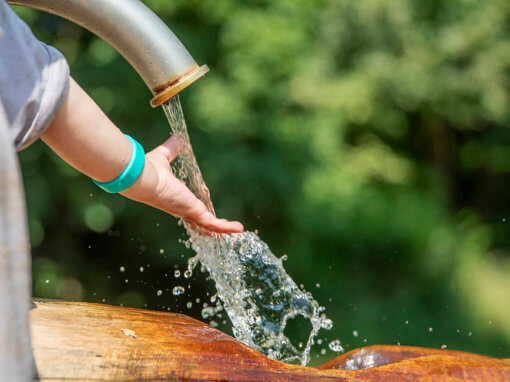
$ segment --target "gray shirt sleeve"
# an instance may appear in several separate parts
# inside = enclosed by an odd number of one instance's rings
[[[69,68],[66,60],[58,50],[43,43],[36,39],[29,28],[11,9],[4,0],[0,0],[0,98],[4,108],[13,143],[17,150],[21,150],[35,141],[49,125],[66,96],[69,84]]]

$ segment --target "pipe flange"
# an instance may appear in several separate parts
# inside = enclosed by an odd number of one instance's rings
[[[153,90],[155,95],[151,100],[150,103],[152,107],[156,107],[168,101],[189,85],[206,74],[209,70],[208,65],[197,66],[190,71],[181,77],[169,84],[164,86],[160,86],[156,89]],[[164,90],[157,90],[162,88]]]

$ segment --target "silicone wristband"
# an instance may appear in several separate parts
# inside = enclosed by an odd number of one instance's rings
[[[92,179],[95,184],[108,193],[118,193],[128,188],[137,180],[143,169],[145,161],[145,153],[143,147],[134,139],[130,135],[124,134],[130,140],[132,147],[132,151],[131,158],[127,166],[119,176],[111,181],[102,183]]]

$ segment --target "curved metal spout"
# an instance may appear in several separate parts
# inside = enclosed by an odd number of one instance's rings
[[[150,105],[155,107],[169,100],[179,92],[197,79],[204,75],[209,70],[205,64],[200,68],[183,45],[163,21],[139,0],[6,0],[10,4],[26,6],[51,13],[70,20],[94,33],[115,48],[133,67],[137,71],[154,95]]]

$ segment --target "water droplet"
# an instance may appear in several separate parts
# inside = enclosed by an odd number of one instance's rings
[[[431,327],[429,327],[428,330],[429,332],[433,332],[433,328]]]
[[[211,325],[211,326],[216,328],[217,326],[218,328],[218,323],[216,321],[212,320],[208,323]]]
[[[406,319],[405,324],[408,325],[409,323],[408,319],[407,321]]]
[[[468,336],[472,336],[472,332],[470,331],[468,334]]]
[[[128,283],[128,279],[125,279],[125,283]]]
[[[49,280],[45,280],[45,283],[48,284],[49,282]]]
[[[344,349],[341,345],[341,344],[340,340],[336,339],[329,343],[329,349],[335,352],[343,352],[344,350]]]
[[[175,270],[174,275],[175,278],[179,278],[181,274],[180,270]]]
[[[323,349],[321,349],[320,353],[322,354],[320,355],[325,355],[326,354],[326,350],[324,347]]]
[[[172,291],[173,295],[177,296],[183,294],[185,292],[185,288],[181,286],[177,286],[175,287],[174,287]]]
[[[317,342],[318,345],[321,345],[322,343],[322,339],[318,339]]]
[[[303,347],[303,343],[301,342],[299,342],[298,345],[299,348],[302,348]]]
[[[159,252],[161,254],[165,253],[164,252],[164,249],[160,249]]]
[[[139,270],[140,272],[144,272],[144,267],[140,267]]]
[[[161,291],[163,290],[158,290],[157,292],[157,296],[161,296],[163,292]]]
[[[195,302],[198,304],[199,302],[200,304],[200,298],[196,298]]]
[[[191,309],[193,305],[193,304],[190,300],[188,303],[187,301],[186,307],[189,309]]]
[[[286,261],[288,260],[288,256],[287,254],[283,254],[280,258],[281,261]]]
[[[323,319],[321,325],[322,328],[326,330],[330,330],[333,326],[333,323],[331,319]]]
[[[446,349],[447,347],[446,343],[445,345],[444,343],[442,346],[441,344],[441,349]]]
[[[491,325],[492,325],[492,321],[488,321],[488,324]]]
[[[359,335],[357,330],[354,330],[352,333],[354,337],[358,337],[358,335]]]
[[[187,279],[191,278],[192,276],[192,271],[188,269],[188,271],[187,269],[184,273],[184,277]]]
[[[315,284],[316,288],[320,288],[320,283],[317,283]]]

